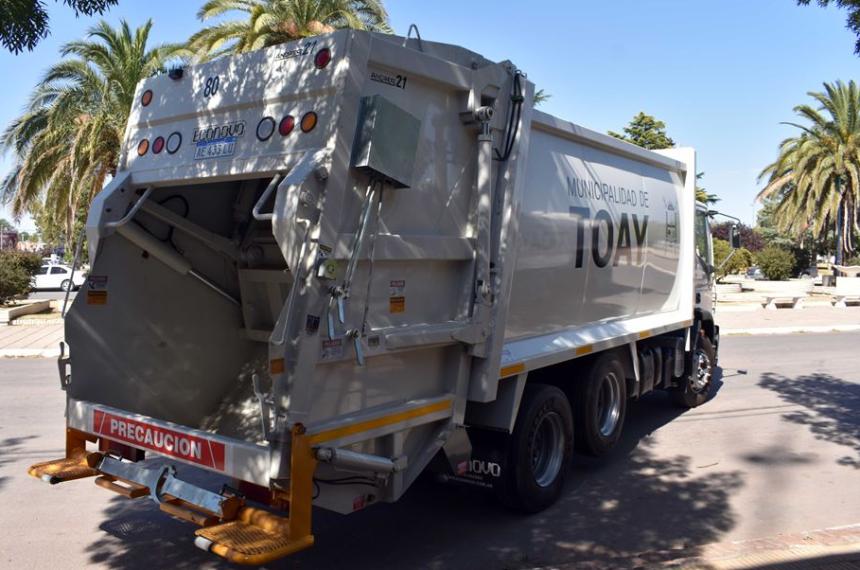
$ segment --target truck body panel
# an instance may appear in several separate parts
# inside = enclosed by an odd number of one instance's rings
[[[310,503],[347,514],[375,501],[396,501],[443,447],[453,472],[467,468],[470,450],[465,427],[512,431],[528,374],[618,347],[638,397],[641,351],[651,367],[646,391],[679,378],[693,341],[695,153],[690,149],[647,151],[532,109],[533,86],[510,62],[495,63],[460,47],[353,31],[339,32],[193,66],[141,82],[130,118],[118,173],[93,202],[87,224],[92,270],[67,317],[68,365],[68,427],[89,437],[154,453],[270,489],[274,498],[286,493],[310,520]],[[666,357],[666,379],[653,377],[654,350]],[[310,495],[310,484],[340,481]],[[304,522],[296,544],[312,541]]]

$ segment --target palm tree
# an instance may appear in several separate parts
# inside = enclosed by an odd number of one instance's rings
[[[124,20],[117,30],[103,21],[88,31],[87,39],[66,43],[60,51],[64,59],[50,68],[36,86],[24,112],[10,123],[0,137],[0,147],[15,154],[15,164],[0,185],[0,197],[11,199],[13,215],[17,218],[29,210],[40,209],[42,219],[58,227],[67,238],[71,238],[79,212],[85,211],[94,195],[101,189],[107,177],[115,173],[126,124],[138,82],[162,70],[165,48],[147,48],[151,20],[133,31]]]
[[[795,112],[811,124],[786,123],[801,130],[799,135],[785,139],[781,144],[777,160],[763,169],[758,179],[768,177],[768,183],[758,195],[759,201],[774,196],[780,200],[773,215],[777,228],[799,237],[810,229],[816,239],[826,235],[828,230],[835,225],[838,237],[837,257],[854,252],[853,231],[860,231],[857,221],[857,207],[860,202],[860,91],[853,80],[846,84],[841,81],[824,84],[824,92],[807,93],[818,102],[818,109],[806,104],[794,108]]]
[[[340,28],[349,28],[385,32],[392,32],[382,0],[208,0],[198,12],[198,18],[202,21],[218,18],[228,13],[240,13],[241,18],[218,22],[194,34],[188,42],[189,51],[200,59],[210,59],[224,54],[241,53],[324,33],[328,33]]]

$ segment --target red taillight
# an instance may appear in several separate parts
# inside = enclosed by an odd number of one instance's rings
[[[151,102],[153,95],[153,91],[148,89],[142,94],[141,101],[142,106],[148,106]]]
[[[290,134],[294,128],[295,124],[295,118],[290,115],[285,115],[281,120],[278,127],[279,134],[282,136],[286,136]]]
[[[315,127],[317,123],[318,118],[316,112],[310,111],[303,116],[301,120],[301,130],[305,133],[312,131]]]
[[[139,156],[143,156],[148,152],[149,148],[149,143],[148,139],[142,139],[139,143],[137,147],[137,152]]]
[[[321,48],[316,54],[314,59],[315,67],[319,69],[325,68],[330,62],[332,58],[330,48]]]
[[[155,154],[159,154],[163,150],[165,142],[164,138],[162,136],[158,136],[153,142],[152,147],[152,152]]]

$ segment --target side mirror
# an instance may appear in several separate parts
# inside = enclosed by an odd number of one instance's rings
[[[740,234],[737,226],[732,224],[730,232],[730,244],[733,249],[738,249],[741,247],[741,243]]]

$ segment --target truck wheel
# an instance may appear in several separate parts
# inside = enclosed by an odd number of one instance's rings
[[[680,407],[691,408],[699,406],[706,402],[709,396],[712,385],[713,371],[715,360],[715,351],[709,338],[702,336],[697,344],[694,362],[695,369],[683,384],[674,388],[670,391],[673,402]]]
[[[496,485],[496,490],[502,503],[511,508],[530,513],[539,512],[554,503],[561,494],[567,469],[570,463],[573,443],[573,423],[570,405],[563,391],[554,386],[539,384],[526,384],[513,432],[507,439],[504,467]]]
[[[575,395],[577,448],[584,452],[593,456],[600,456],[611,450],[620,438],[625,418],[627,398],[625,373],[622,364],[613,353],[607,352],[595,360],[589,368],[585,378],[577,381],[574,386]]]

